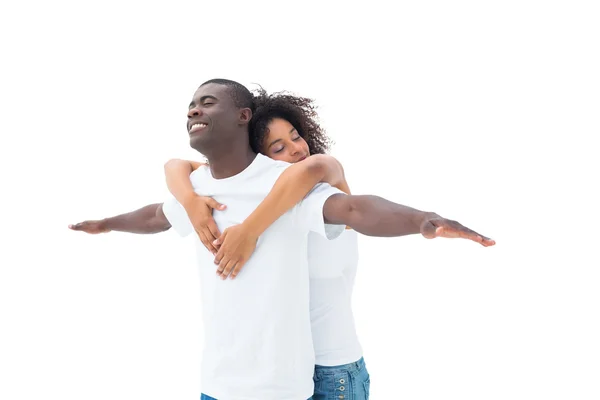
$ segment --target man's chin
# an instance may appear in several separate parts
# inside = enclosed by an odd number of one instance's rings
[[[190,137],[190,147],[202,153],[203,152],[202,150],[207,148],[209,142],[207,137],[204,137],[200,135],[193,135],[191,136]]]

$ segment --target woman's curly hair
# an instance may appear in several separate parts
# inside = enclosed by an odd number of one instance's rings
[[[311,155],[318,154],[326,154],[329,150],[332,142],[318,123],[318,116],[313,99],[295,96],[287,92],[277,92],[269,95],[262,87],[254,91],[254,113],[249,125],[250,139],[250,144],[254,152],[260,153],[263,148],[264,142],[268,134],[268,125],[274,118],[280,118],[289,122],[298,132],[301,137],[307,142]]]

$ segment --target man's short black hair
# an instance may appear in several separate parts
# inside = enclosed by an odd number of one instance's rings
[[[237,108],[250,108],[253,112],[254,110],[253,94],[243,85],[237,82],[231,80],[223,79],[211,79],[199,85],[202,86],[209,84],[216,84],[226,86]]]

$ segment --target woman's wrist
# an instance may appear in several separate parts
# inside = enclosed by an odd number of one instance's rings
[[[245,220],[241,225],[243,228],[245,233],[250,236],[257,238],[263,233],[266,228],[262,228],[258,223],[258,222],[253,220],[250,215],[250,217]]]
[[[193,191],[191,191],[182,196],[182,198],[181,205],[187,210],[190,205],[200,196],[196,193]]]

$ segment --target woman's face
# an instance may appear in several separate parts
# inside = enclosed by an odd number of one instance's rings
[[[308,144],[299,134],[295,128],[286,120],[279,118],[275,118],[267,126],[268,132],[264,141],[262,153],[272,159],[284,161],[291,163],[295,163],[304,159],[310,155]]]

